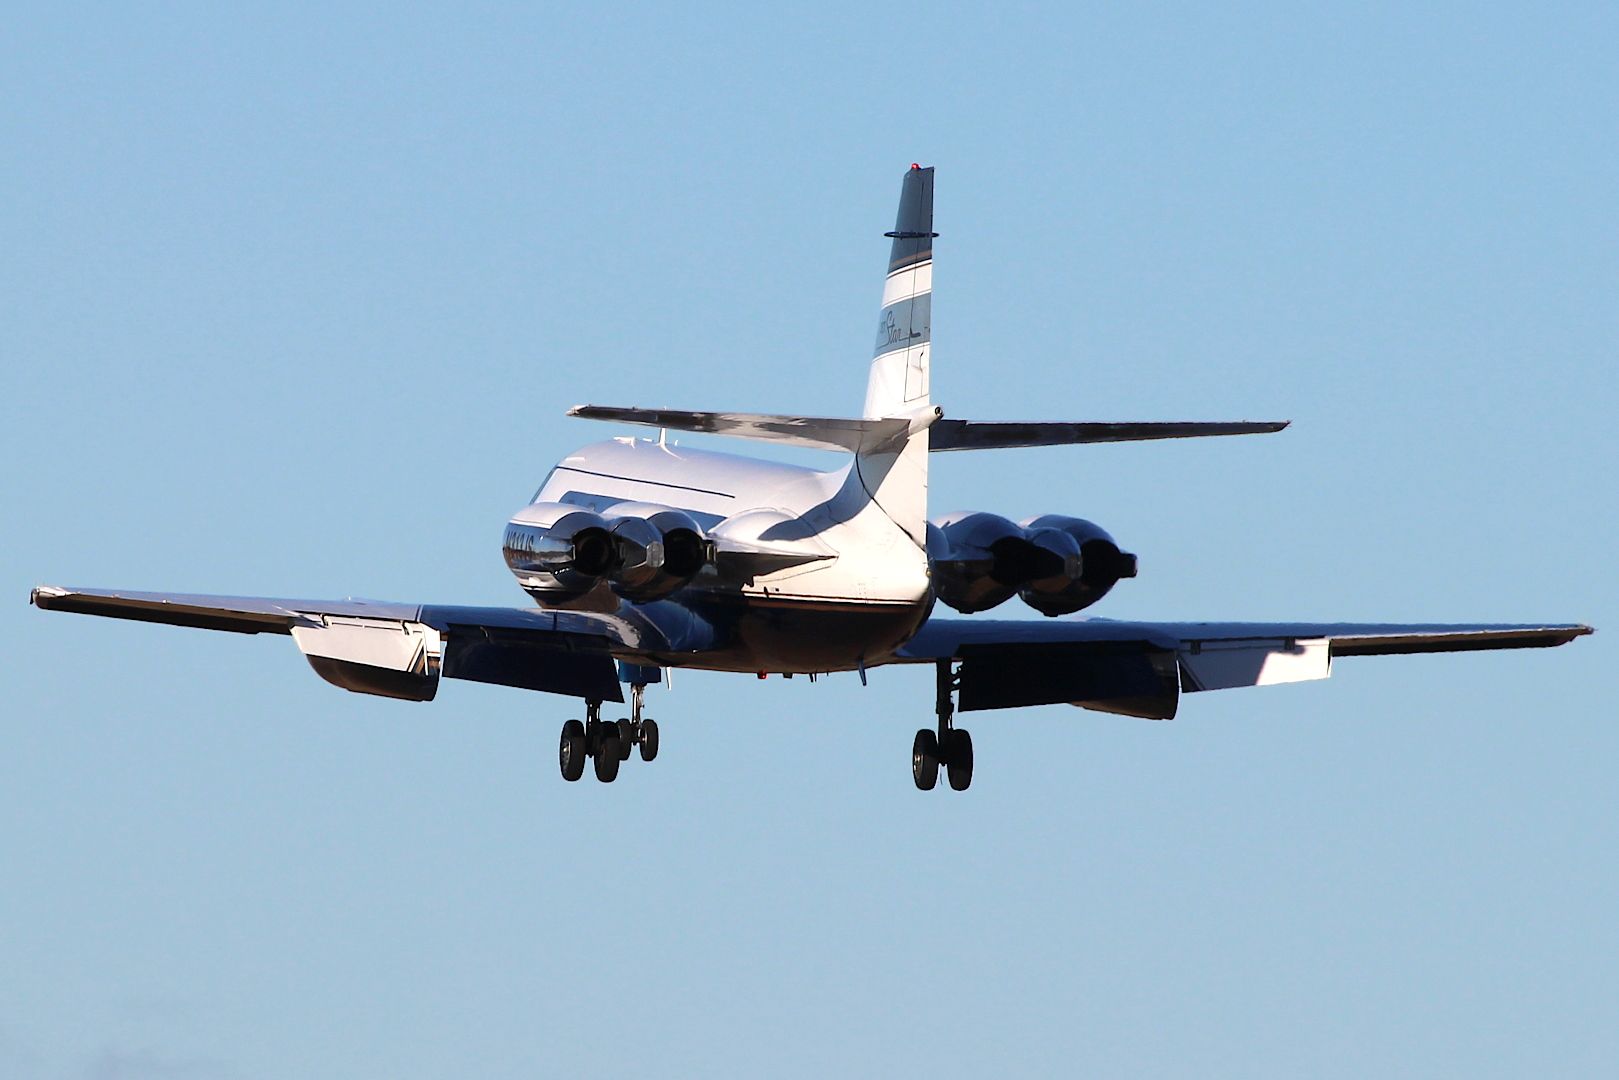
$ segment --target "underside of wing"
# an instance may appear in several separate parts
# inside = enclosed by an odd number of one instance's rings
[[[976,422],[956,419],[940,419],[931,426],[929,449],[935,451],[1043,447],[1047,446],[1273,433],[1287,428],[1289,421],[1187,422]]]
[[[654,622],[583,612],[556,612],[533,608],[468,607],[355,600],[307,600],[43,587],[32,590],[30,602],[42,609],[248,634],[271,633],[291,636],[316,672],[328,681],[352,691],[410,700],[432,700],[442,676],[607,701],[623,700],[615,661],[674,646]]]
[[[1067,702],[1102,711],[1165,719],[1175,716],[1180,693],[1328,678],[1335,657],[1552,647],[1593,632],[1582,624],[1389,624],[1197,622],[1131,622],[1089,618],[1046,622],[932,618],[901,651],[900,662],[960,661],[959,686],[963,711]]]

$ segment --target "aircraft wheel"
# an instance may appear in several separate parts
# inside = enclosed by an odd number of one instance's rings
[[[639,745],[641,758],[645,762],[652,762],[657,756],[659,744],[659,730],[655,721],[649,718],[642,720],[640,727]]]
[[[634,727],[629,719],[619,719],[617,723],[617,736],[619,743],[621,760],[626,760],[630,757],[635,743]]]
[[[579,720],[567,720],[562,728],[559,749],[559,764],[563,779],[571,782],[582,778],[586,756],[586,743],[584,726]]]
[[[970,786],[973,770],[973,749],[970,735],[966,730],[957,729],[948,733],[949,742],[946,760],[949,785],[956,791],[966,790]]]
[[[921,729],[917,733],[913,742],[912,760],[913,780],[919,790],[932,790],[937,782],[939,767],[939,749],[937,737],[931,729]]]
[[[623,757],[620,750],[620,745],[616,734],[606,735],[604,729],[604,736],[598,746],[594,758],[595,774],[599,782],[610,783],[616,779]]]

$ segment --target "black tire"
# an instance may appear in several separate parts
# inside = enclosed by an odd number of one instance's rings
[[[594,758],[600,751],[604,743],[609,739],[616,738],[618,734],[617,722],[597,719],[586,723],[586,742],[589,755]]]
[[[577,781],[582,777],[587,756],[584,725],[579,720],[567,720],[563,726],[559,746],[559,765],[563,779],[570,782]]]
[[[628,760],[633,750],[635,741],[634,734],[634,727],[629,719],[619,719],[617,723],[617,736],[619,743],[621,760]]]
[[[618,740],[616,735],[606,736],[604,727],[604,737],[600,743],[594,756],[595,774],[599,782],[610,783],[616,779],[623,758]]]
[[[648,718],[642,720],[639,741],[641,759],[645,762],[652,762],[657,756],[659,744],[659,731],[655,720]]]
[[[973,770],[973,749],[970,735],[966,730],[958,729],[949,733],[949,748],[947,756],[947,766],[948,780],[952,789],[958,791],[966,790],[970,786]]]
[[[918,789],[926,791],[934,788],[937,782],[939,769],[939,749],[937,737],[933,731],[928,729],[921,729],[917,733],[913,742],[912,765],[914,781]]]

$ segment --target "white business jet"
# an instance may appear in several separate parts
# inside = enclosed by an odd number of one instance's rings
[[[570,416],[835,452],[841,463],[826,471],[671,445],[665,439],[616,438],[582,448],[561,461],[505,528],[504,561],[536,606],[499,608],[347,600],[314,601],[38,586],[30,598],[40,608],[237,632],[289,634],[321,677],[347,690],[415,701],[432,700],[443,676],[579,697],[585,714],[562,725],[558,762],[564,779],[579,780],[589,759],[599,781],[611,782],[635,747],[646,762],[658,755],[658,727],[643,711],[643,691],[673,668],[815,676],[903,663],[935,666],[937,726],[916,732],[911,756],[915,786],[933,789],[942,766],[952,789],[967,789],[973,774],[973,743],[955,713],[1060,703],[1143,718],[1172,719],[1184,693],[1327,678],[1338,657],[1555,646],[1592,631],[1579,624],[1443,625],[1296,623],[1175,623],[1056,618],[1012,620],[936,616],[938,604],[971,615],[1016,598],[1043,616],[1068,616],[1096,603],[1138,567],[1105,530],[1086,520],[1051,513],[1016,522],[986,512],[927,518],[927,467],[934,452],[1276,432],[1287,423],[983,423],[946,417],[931,399],[930,372],[934,170],[913,165],[904,178],[863,411],[856,419],[579,406]],[[623,702],[630,686],[630,715],[615,722],[601,716],[603,702]]]

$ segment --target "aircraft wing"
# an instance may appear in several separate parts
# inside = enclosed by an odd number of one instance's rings
[[[1097,710],[1158,719],[1173,718],[1181,693],[1328,678],[1335,657],[1546,647],[1564,644],[1593,630],[1581,624],[1394,624],[1202,622],[1138,622],[1086,619],[1041,622],[934,618],[900,651],[900,662],[960,661],[959,690],[962,711],[1066,702]]]
[[[40,587],[31,591],[30,602],[44,609],[248,634],[267,633],[290,635],[318,674],[334,684],[353,691],[411,700],[432,700],[441,676],[614,702],[623,700],[615,662],[655,650],[679,650],[692,644],[674,641],[648,617],[538,609],[414,604],[359,600],[306,600]]]

